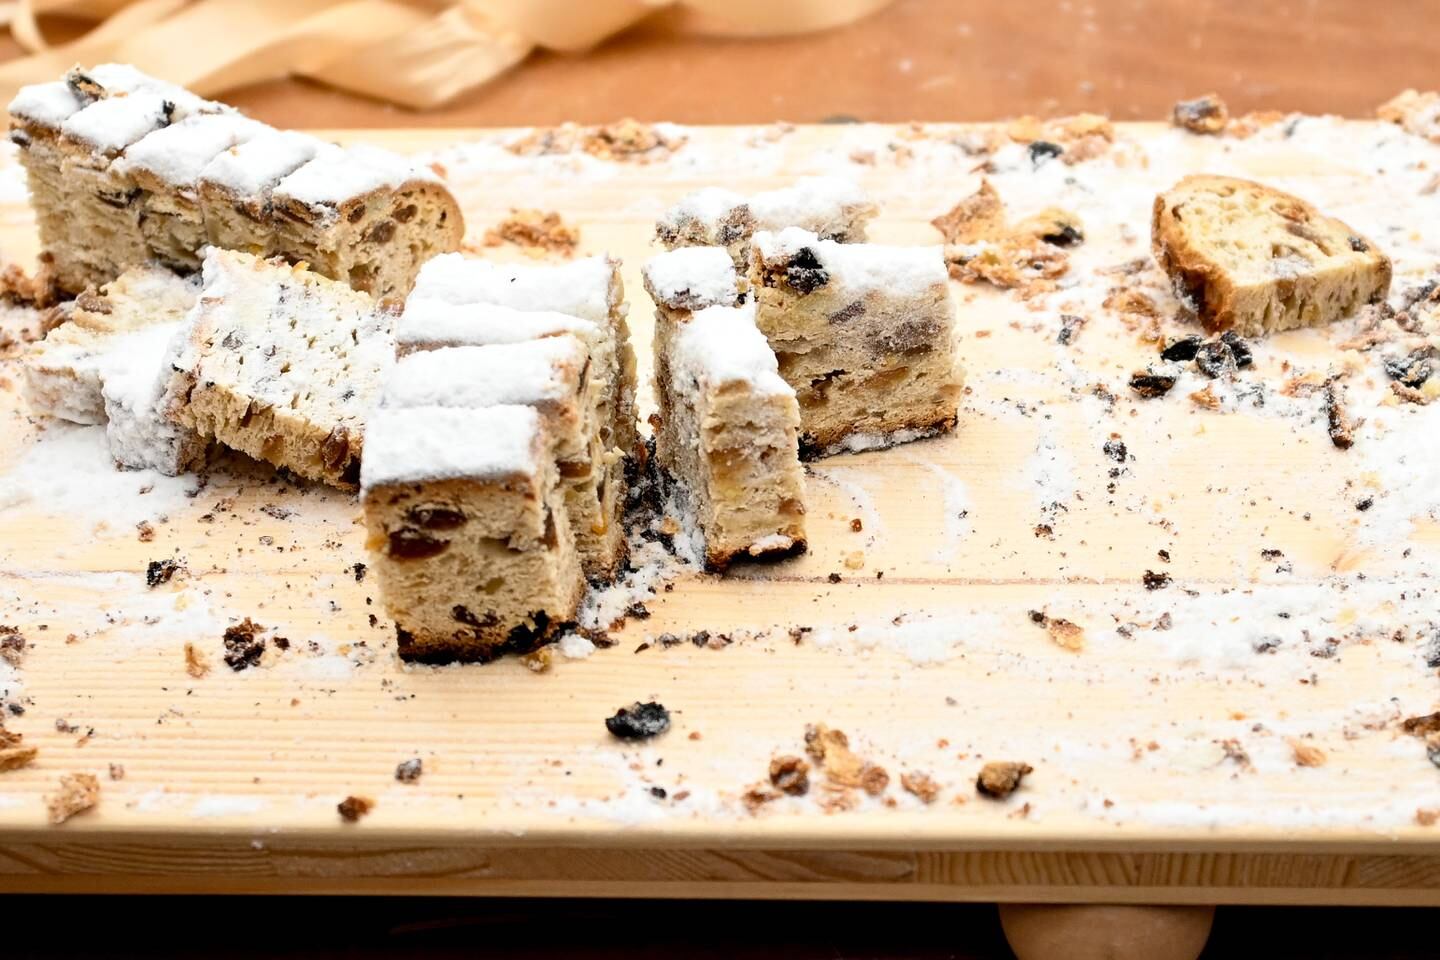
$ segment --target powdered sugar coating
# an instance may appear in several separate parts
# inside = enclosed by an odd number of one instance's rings
[[[438,300],[412,299],[408,301],[398,322],[396,335],[397,349],[401,352],[433,345],[461,346],[516,343],[563,334],[573,334],[589,341],[599,336],[600,329],[594,322],[571,315],[548,311],[525,311],[494,304],[459,304]]]
[[[130,94],[101,99],[83,108],[65,120],[61,125],[62,133],[68,138],[88,145],[101,152],[116,153],[153,131],[170,123],[174,108],[173,102],[156,93],[142,91]]]
[[[340,149],[303,133],[266,128],[245,140],[216,155],[202,170],[199,177],[202,183],[212,183],[242,197],[253,197],[264,193],[314,158],[323,148]]]
[[[124,157],[116,163],[121,172],[145,171],[169,183],[181,186],[191,186],[210,162],[219,154],[267,129],[263,124],[235,113],[199,114],[150,133],[127,148]]]
[[[380,485],[463,478],[486,479],[538,475],[546,451],[538,412],[528,406],[508,405],[479,408],[441,407],[388,408],[376,410],[368,420],[361,471],[361,494]]]
[[[438,300],[454,304],[490,303],[524,310],[566,313],[600,324],[609,324],[612,308],[618,305],[617,261],[601,256],[580,259],[563,264],[547,265],[500,263],[465,257],[458,253],[448,253],[432,258],[421,268],[411,295],[412,300]]]
[[[689,222],[697,222],[708,225],[713,225],[726,218],[746,202],[746,198],[737,192],[724,188],[709,186],[693,192],[683,197],[663,214],[660,220],[661,225],[676,229]]]
[[[83,102],[69,85],[62,80],[21,87],[8,106],[9,113],[14,117],[49,126],[59,126],[63,121],[82,108]]]
[[[789,187],[754,194],[748,202],[758,230],[779,230],[792,225],[818,231],[845,219],[848,212],[869,206],[870,202],[864,191],[852,181],[835,177],[808,177],[799,180]]]
[[[170,423],[162,414],[163,387],[169,373],[168,360],[173,339],[183,325],[173,321],[148,327],[127,336],[127,362],[113,365],[104,381],[103,390],[107,441],[116,464],[127,469],[152,469],[168,476],[176,475],[189,466],[186,462],[198,441],[188,432]]]
[[[671,308],[693,310],[712,305],[733,306],[740,297],[738,277],[731,256],[725,248],[709,246],[680,247],[660,254],[646,263],[642,270],[647,289],[657,302]]]
[[[510,404],[526,404],[563,400],[574,393],[574,380],[585,363],[587,348],[573,336],[561,336],[510,344],[454,347],[413,353],[401,358],[390,371],[380,402],[384,407],[481,407]]]
[[[679,327],[672,348],[672,374],[677,390],[684,392],[690,385],[686,381],[697,381],[714,387],[733,382],[745,382],[757,394],[794,396],[794,390],[779,376],[777,360],[766,338],[756,327],[753,303],[738,307],[711,306],[694,313],[688,322]]]
[[[438,178],[431,170],[419,166],[401,155],[372,146],[359,145],[342,149],[318,151],[311,160],[281,180],[273,191],[277,199],[294,201],[311,206],[335,206],[353,198],[384,189],[395,189],[414,181],[438,182]]]
[[[791,226],[778,233],[760,232],[754,238],[755,249],[763,264],[788,261],[803,250],[811,250],[822,268],[829,274],[829,283],[859,294],[880,290],[897,297],[920,295],[930,288],[947,285],[948,273],[940,246],[893,246],[873,244],[843,244],[830,240],[820,240],[814,233]]]

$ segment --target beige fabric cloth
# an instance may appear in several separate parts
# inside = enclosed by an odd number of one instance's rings
[[[774,35],[824,29],[862,18],[889,4],[890,0],[447,0],[12,0],[0,3],[0,20],[30,55],[0,65],[0,95],[6,103],[23,84],[55,79],[76,63],[124,62],[210,97],[246,83],[295,75],[417,109],[438,106],[509,69],[537,48],[578,52],[663,11],[679,30],[725,36]],[[36,21],[42,15],[61,15],[94,22],[95,26],[76,41],[50,46]]]

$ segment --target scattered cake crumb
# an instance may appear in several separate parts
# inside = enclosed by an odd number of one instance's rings
[[[1287,742],[1293,753],[1296,764],[1303,767],[1319,767],[1326,763],[1327,757],[1324,751],[1319,748],[1304,742],[1296,738],[1290,738]]]
[[[397,765],[395,772],[395,779],[403,783],[413,784],[419,781],[423,773],[423,764],[422,759],[417,757],[402,762]]]
[[[554,647],[547,645],[538,648],[520,657],[521,663],[533,673],[544,673],[551,670],[554,660]]]
[[[98,803],[100,792],[100,784],[98,778],[88,773],[74,773],[61,776],[57,792],[48,795],[45,799],[49,822],[54,825],[62,824],[74,816],[92,808]]]
[[[208,659],[193,642],[186,642],[184,649],[184,654],[186,671],[192,678],[199,679],[207,675],[211,669]]]
[[[145,543],[152,542],[155,538],[156,532],[152,524],[148,521],[142,520],[137,523],[137,536],[139,541]]]
[[[258,664],[265,650],[266,642],[259,634],[263,632],[265,628],[246,617],[242,623],[225,629],[223,640],[225,649],[224,660],[232,670],[239,672]]]
[[[1217,94],[1211,93],[1191,100],[1180,101],[1175,104],[1172,113],[1172,121],[1174,125],[1198,134],[1218,134],[1224,130],[1229,120],[1229,111],[1224,101]]]
[[[22,735],[8,731],[0,723],[0,772],[19,769],[31,763],[38,755],[38,747],[24,745]]]
[[[11,666],[18,668],[24,659],[28,646],[25,636],[15,626],[0,625],[0,659]]]
[[[1064,649],[1077,652],[1083,649],[1085,642],[1084,629],[1072,621],[1062,618],[1052,617],[1043,611],[1033,610],[1028,614],[1031,621],[1045,629],[1053,642]]]
[[[119,781],[124,779],[126,775],[126,771],[123,764],[112,762],[108,764],[108,776],[111,781]]]
[[[182,568],[182,563],[174,558],[148,562],[146,573],[146,586],[153,589],[159,586],[171,582],[176,572]]]
[[[1029,764],[1013,762],[993,761],[984,765],[977,779],[977,790],[981,795],[994,799],[1003,799],[1012,794],[1021,784],[1025,776],[1033,772],[1033,768]]]
[[[354,823],[371,812],[375,804],[374,799],[352,795],[342,800],[337,806],[337,810],[342,820],[348,823]]]
[[[903,789],[918,798],[927,805],[934,803],[940,792],[940,786],[929,774],[918,771],[908,771],[901,774],[900,782]]]
[[[809,764],[799,757],[793,756],[783,756],[772,759],[769,769],[769,777],[771,784],[784,793],[794,796],[803,796],[809,791]]]
[[[579,229],[564,223],[559,213],[528,209],[516,209],[506,218],[487,231],[482,243],[489,248],[509,244],[519,247],[530,255],[558,254],[568,257],[574,254],[580,239]]]

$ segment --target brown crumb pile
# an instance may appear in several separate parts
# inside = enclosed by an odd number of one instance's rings
[[[1013,224],[1009,222],[1003,203],[993,185],[985,179],[978,191],[932,222],[944,238],[946,259],[951,277],[966,283],[984,282],[1006,289],[1017,289],[1025,299],[1055,290],[1055,280],[1069,271],[1067,249],[1084,241],[1083,225],[1075,214],[1053,207]]]
[[[371,812],[375,804],[373,799],[351,795],[342,800],[337,806],[337,810],[342,820],[348,823],[354,823]]]
[[[603,160],[645,162],[664,159],[684,145],[686,137],[662,131],[654,126],[628,118],[612,124],[586,128],[569,122],[557,127],[537,130],[507,145],[508,151],[523,156],[554,155],[582,151]]]
[[[1084,629],[1074,622],[1062,618],[1052,617],[1043,611],[1033,610],[1028,613],[1031,621],[1046,630],[1051,640],[1064,649],[1074,652],[1083,650],[1085,643]]]
[[[805,736],[805,751],[819,767],[823,768],[828,782],[842,788],[858,788],[872,796],[880,796],[889,785],[889,775],[884,769],[857,756],[851,749],[846,734],[839,730],[829,728],[823,724],[807,725]]]
[[[1033,145],[1042,143],[1061,148],[1058,157],[1069,165],[1098,157],[1105,153],[1114,142],[1115,134],[1112,123],[1106,118],[1097,114],[1084,113],[1043,121],[1036,117],[1027,115],[1010,122],[1005,133],[1016,143]]]
[[[514,209],[509,216],[487,231],[482,241],[485,247],[495,247],[507,244],[517,246],[533,257],[547,254],[557,254],[568,257],[574,254],[580,239],[579,229],[565,223],[559,213],[530,209]]]
[[[1434,91],[1420,92],[1410,88],[1377,108],[1377,117],[1383,121],[1397,124],[1410,133],[1440,144],[1440,94]]]
[[[798,756],[783,756],[772,759],[769,770],[769,777],[771,784],[782,792],[794,796],[803,796],[809,791],[809,764]]]
[[[1033,772],[1033,768],[1027,763],[993,761],[985,764],[977,778],[977,790],[981,795],[994,799],[1005,799],[1020,786],[1025,776]]]
[[[50,823],[56,825],[63,823],[72,817],[94,807],[98,803],[100,794],[100,784],[98,778],[88,773],[74,773],[61,776],[57,792],[47,796],[45,800]]]
[[[34,760],[38,754],[38,748],[23,745],[23,735],[8,731],[0,723],[0,772],[18,769],[26,766]]]
[[[935,802],[940,792],[940,786],[931,776],[923,772],[915,771],[907,771],[901,775],[900,782],[903,789],[918,798],[927,805]]]
[[[209,661],[196,645],[192,642],[186,642],[184,649],[185,668],[188,675],[196,679],[204,678],[210,671]]]
[[[266,647],[266,641],[259,635],[266,629],[261,625],[254,622],[247,616],[242,623],[226,629],[223,636],[223,642],[225,650],[224,659],[227,665],[236,672],[242,671],[259,663]]]
[[[1223,132],[1229,120],[1229,111],[1224,101],[1217,94],[1211,93],[1192,100],[1176,102],[1172,112],[1172,123],[1176,126],[1200,134],[1217,134]]]

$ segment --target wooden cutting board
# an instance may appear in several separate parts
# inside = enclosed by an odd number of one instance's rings
[[[32,766],[0,774],[0,891],[205,891],[1307,903],[1440,903],[1440,828],[1422,825],[1440,804],[1440,775],[1399,719],[1435,709],[1436,679],[1422,648],[1440,527],[1423,514],[1428,408],[1390,403],[1377,357],[1340,348],[1355,327],[1268,339],[1212,411],[1187,398],[1208,383],[1191,369],[1167,398],[1143,401],[1126,388],[1130,373],[1155,359],[1142,314],[1121,315],[1114,291],[1145,292],[1170,336],[1188,332],[1154,267],[1117,268],[1147,254],[1149,200],[1185,171],[1238,171],[1302,193],[1368,233],[1397,257],[1397,293],[1433,270],[1434,199],[1418,189],[1440,149],[1374,124],[1314,120],[1240,140],[1123,124],[1103,157],[1070,166],[1011,145],[986,150],[987,127],[675,129],[673,154],[615,161],[578,151],[520,157],[501,147],[513,131],[382,131],[342,136],[438,156],[462,200],[477,253],[520,257],[481,240],[514,206],[553,210],[581,231],[580,250],[621,256],[644,377],[652,312],[639,279],[657,213],[687,191],[712,183],[752,192],[820,172],[859,178],[882,207],[873,240],[938,243],[928,221],[976,189],[985,170],[1018,216],[1055,204],[1078,212],[1087,227],[1060,292],[1030,299],[986,285],[954,285],[968,389],[955,436],[817,462],[809,476],[810,555],[717,577],[682,569],[586,659],[559,657],[541,674],[513,659],[477,668],[403,668],[369,576],[356,501],[322,489],[299,489],[252,465],[176,480],[109,470],[100,429],[29,422],[15,349],[0,367],[0,620],[30,641],[23,664],[0,674],[0,691],[25,711],[6,723],[41,751]],[[803,756],[808,723],[845,730],[855,753],[889,775],[879,796],[833,784],[813,762],[807,795],[746,803],[777,756]],[[1347,452],[1331,445],[1318,397],[1282,395],[1287,376],[1348,365],[1357,444]],[[0,247],[7,261],[32,262],[35,239],[14,157],[0,164]],[[622,705],[656,698],[673,712],[672,730],[642,746],[612,740],[602,721]],[[47,824],[44,799],[70,771],[99,775],[100,805],[58,827]],[[223,631],[248,616],[267,629],[262,664],[237,673],[224,663]],[[1027,762],[1035,771],[1003,802],[978,796],[975,776],[989,760]],[[344,824],[336,805],[351,794],[375,801],[369,816]],[[148,565],[173,558],[183,567],[169,582],[147,587]],[[939,788],[929,805],[901,785],[918,773]],[[1079,636],[1035,622],[1031,611],[1075,623]],[[397,781],[397,764],[422,760],[418,782]],[[186,644],[209,671],[187,673]]]

